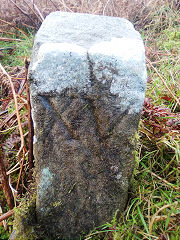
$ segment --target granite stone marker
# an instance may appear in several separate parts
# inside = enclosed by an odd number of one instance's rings
[[[37,194],[36,203],[37,221],[51,239],[78,239],[81,234],[86,233],[95,227],[112,220],[117,208],[121,214],[127,203],[129,184],[133,169],[133,138],[138,124],[145,93],[146,77],[145,56],[143,42],[140,35],[129,21],[119,18],[77,13],[55,12],[49,15],[42,24],[36,36],[33,49],[32,58],[29,70],[29,74],[33,119],[35,131],[34,142],[34,151],[36,166]]]

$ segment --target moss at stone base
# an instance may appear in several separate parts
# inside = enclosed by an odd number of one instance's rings
[[[33,195],[29,197],[29,200],[26,196],[21,202],[21,205],[14,210],[15,214],[14,219],[13,232],[11,235],[10,240],[49,240],[54,239],[50,237],[52,236],[47,236],[48,234],[46,230],[41,226],[37,223],[36,214],[36,193],[33,194]]]
[[[36,223],[35,204],[36,198],[36,194],[35,194],[29,199],[25,199],[25,198],[21,201],[21,205],[19,207],[15,209],[14,228],[14,235],[9,239],[18,240],[24,240],[24,239],[28,240],[32,240],[37,239],[34,228],[34,226]]]
[[[38,223],[36,217],[36,193],[35,193],[29,197],[25,197],[21,202],[20,206],[14,209],[14,214],[15,212],[14,218],[13,231],[9,239],[10,240],[49,240],[60,239],[62,240],[62,236],[57,234],[55,239],[48,231],[49,230],[45,228]],[[61,204],[59,202],[55,202],[55,207],[59,204]]]

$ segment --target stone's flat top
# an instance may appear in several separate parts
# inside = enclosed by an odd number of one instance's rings
[[[124,37],[120,38],[113,38],[109,41],[102,41],[93,45],[89,50],[88,52],[91,54],[99,54],[107,56],[113,56],[119,58],[120,58],[124,61],[131,61],[133,58],[133,61],[141,61],[144,53],[144,47],[142,41],[138,39],[135,39]]]
[[[136,31],[133,26],[128,20],[120,18],[115,17],[103,16],[88,14],[80,13],[58,12],[54,12],[47,16],[45,20],[42,24],[36,36],[35,42],[46,42],[71,43],[76,44],[85,48],[88,49],[96,43],[103,41],[110,41],[113,37],[118,38],[123,38],[121,37],[130,38],[136,38],[141,40],[140,34]]]

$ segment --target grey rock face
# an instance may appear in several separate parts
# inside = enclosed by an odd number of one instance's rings
[[[140,113],[144,98],[146,79],[145,57],[143,43],[139,33],[135,31],[131,23],[125,19],[85,14],[56,12],[50,14],[43,23],[36,36],[33,51],[32,60],[30,66],[29,75],[33,116],[35,130],[34,143],[34,148],[37,176],[37,198],[36,205],[38,222],[47,232],[50,239],[74,239],[98,226],[110,221],[118,208],[122,212],[126,205],[128,194],[129,183],[133,169],[133,157],[132,153],[134,148],[132,139],[137,128]]]

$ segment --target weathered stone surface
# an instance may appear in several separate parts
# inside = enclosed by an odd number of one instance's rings
[[[64,239],[68,238],[75,239],[79,237],[82,232],[86,233],[93,228],[111,220],[117,208],[122,212],[127,202],[129,182],[133,171],[133,145],[132,140],[137,127],[145,92],[146,76],[144,49],[143,43],[139,33],[135,31],[132,24],[126,20],[118,18],[84,14],[56,12],[49,15],[43,23],[35,38],[32,59],[29,71],[34,127],[35,127],[34,148],[37,176],[37,195],[36,206],[38,223],[43,226],[50,239]]]

